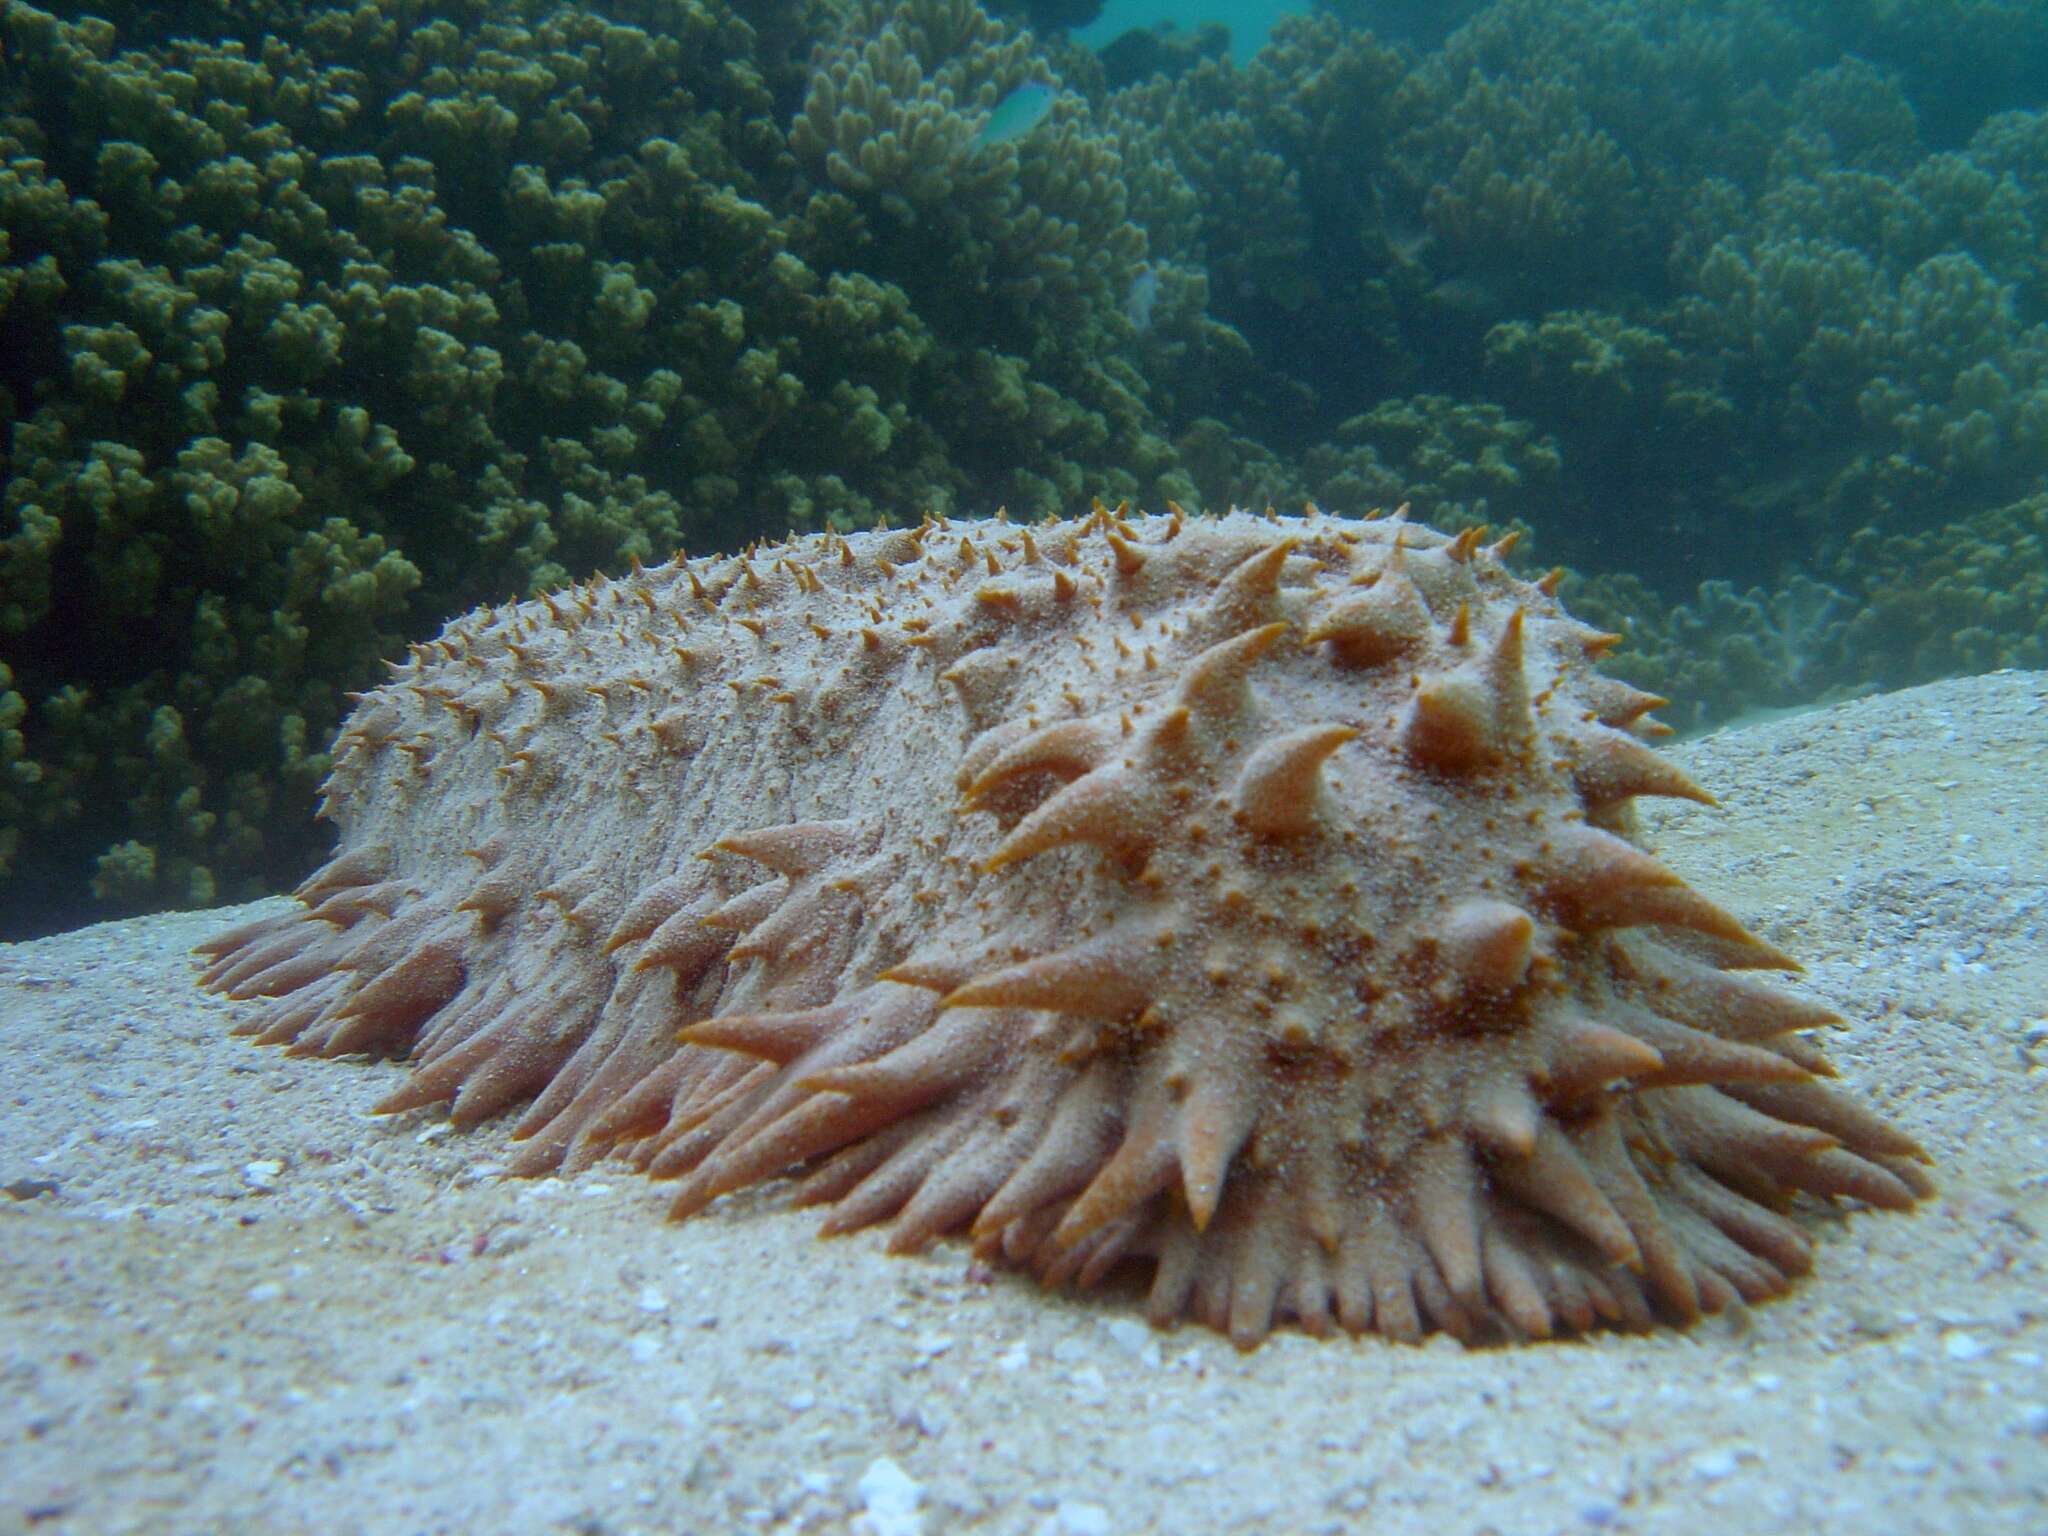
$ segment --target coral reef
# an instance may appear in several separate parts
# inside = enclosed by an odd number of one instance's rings
[[[1858,529],[1824,568],[1826,581],[1795,572],[1773,585],[1740,591],[1727,581],[1704,581],[1695,599],[1665,612],[1639,580],[1614,575],[1568,580],[1562,589],[1577,611],[1626,635],[1609,668],[1633,683],[1672,689],[1671,723],[1693,730],[1761,709],[1784,709],[1952,676],[2006,668],[2048,669],[2048,495],[2038,495],[1917,534]]]
[[[536,1],[499,9],[394,2],[251,13],[259,42],[170,39],[128,49],[110,23],[9,6],[0,148],[0,427],[8,437],[0,605],[21,737],[4,801],[11,904],[75,912],[88,884],[118,907],[257,895],[316,856],[309,797],[343,693],[439,613],[699,542],[737,542],[760,528],[872,523],[885,507],[949,507],[969,493],[1030,508],[1093,489],[1182,492],[1139,374],[1101,355],[1100,332],[1131,333],[1120,307],[1145,238],[1126,218],[1116,150],[1070,96],[1032,145],[974,146],[983,98],[947,105],[953,84],[993,91],[1046,73],[1027,41],[960,0],[833,16],[783,9],[749,21],[720,5],[622,0],[603,13]],[[827,25],[865,57],[936,80],[891,172],[805,183],[820,119],[844,138],[818,87],[792,116],[807,48]],[[1165,310],[1161,341],[1202,332],[1184,303]],[[1003,294],[1005,310],[963,309],[962,284]],[[901,183],[934,204],[905,224]],[[882,128],[856,159],[898,142]]]
[[[585,1164],[615,1148],[676,1187],[675,1216],[788,1171],[835,1232],[888,1221],[897,1252],[954,1232],[1053,1285],[1090,1286],[1130,1259],[1150,1268],[1153,1322],[1195,1318],[1250,1348],[1274,1326],[1481,1339],[1676,1322],[1783,1293],[1814,1261],[1795,1195],[1903,1210],[1931,1191],[1914,1141],[1842,1092],[1811,1033],[1836,1015],[1753,974],[1793,963],[1630,841],[1637,796],[1708,797],[1647,746],[1660,700],[1596,672],[1610,642],[1501,564],[1501,549],[1392,518],[1123,516],[1098,508],[1085,520],[808,537],[637,573],[457,620],[350,717],[323,805],[342,831],[338,856],[300,888],[303,907],[210,940],[207,984],[265,1005],[239,1027],[303,1053],[394,1052],[417,1063],[384,1111],[446,1103],[460,1125],[531,1099],[516,1130],[522,1172]]]
[[[1555,493],[1560,464],[1556,445],[1493,404],[1461,404],[1440,395],[1392,401],[1340,425],[1332,442],[1309,451],[1302,465],[1319,500],[1364,505],[1413,504],[1438,525],[1460,530],[1477,524],[1516,525],[1523,532],[1561,519]]]
[[[1205,44],[1140,79],[967,0],[224,0],[103,19],[12,3],[0,16],[0,642],[13,734],[0,795],[0,932],[17,933],[99,911],[246,896],[290,882],[320,854],[308,813],[327,733],[382,656],[472,603],[792,529],[853,529],[923,512],[1044,512],[1096,496],[1193,505],[1406,502],[1445,526],[1503,522],[1575,570],[1633,640],[1620,662],[1707,723],[1745,708],[1741,669],[1709,655],[1767,628],[1796,637],[1758,657],[1772,698],[1914,680],[1974,656],[2025,656],[2032,626],[1998,591],[2035,581],[2029,542],[1979,591],[1966,561],[1945,582],[1957,612],[1896,600],[1950,530],[1961,550],[2048,477],[2048,19],[2029,1],[1523,0],[1395,13],[1388,37],[1327,12],[1289,18],[1248,64]],[[1838,649],[1816,586],[1893,614],[1882,646]]]

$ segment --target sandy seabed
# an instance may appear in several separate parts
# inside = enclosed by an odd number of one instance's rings
[[[891,1260],[874,1233],[822,1243],[772,1189],[730,1199],[680,1227],[660,1221],[664,1193],[620,1167],[536,1182],[502,1179],[506,1127],[453,1135],[434,1113],[370,1117],[399,1066],[294,1060],[226,1035],[241,1008],[196,991],[190,946],[260,908],[128,920],[0,951],[0,1529],[56,1533],[376,1533],[979,1532],[1085,1536],[1130,1532],[1553,1533],[2048,1532],[2048,720],[2048,674],[2004,673],[1855,702],[1686,743],[1674,754],[1723,804],[1648,807],[1649,842],[1683,874],[1807,964],[1806,980],[1853,1020],[1829,1042],[1844,1077],[1934,1151],[1942,1197],[1913,1215],[1816,1213],[1817,1271],[1787,1299],[1675,1332],[1479,1350],[1280,1335],[1247,1356],[1200,1328],[1153,1333],[1130,1292],[1075,1299],[973,1268],[959,1244]]]

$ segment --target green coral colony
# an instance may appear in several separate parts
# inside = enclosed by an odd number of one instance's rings
[[[282,888],[320,856],[310,811],[348,691],[455,612],[691,549],[936,515],[1067,513],[1087,504],[1413,506],[1436,527],[1526,527],[1581,614],[1629,635],[1616,670],[1677,700],[1677,724],[1963,670],[2048,663],[2048,63],[2048,11],[2031,1],[1500,0],[1445,37],[1380,36],[1328,14],[1290,18],[1248,62],[1163,45],[1100,56],[969,0],[221,0],[201,38],[140,7],[108,20],[16,2],[0,17],[0,435],[6,446],[0,566],[0,932]]]

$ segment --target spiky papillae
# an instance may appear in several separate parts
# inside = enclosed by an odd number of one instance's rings
[[[361,703],[341,736],[327,802],[343,851],[299,891],[304,909],[215,939],[205,981],[231,997],[270,999],[246,1030],[300,1052],[409,1054],[416,1070],[384,1110],[446,1102],[459,1125],[523,1102],[521,1171],[578,1166],[614,1150],[677,1188],[676,1214],[787,1171],[837,1231],[890,1219],[896,1250],[954,1231],[1056,1285],[1149,1263],[1154,1320],[1192,1315],[1249,1345],[1280,1319],[1411,1339],[1434,1327],[1465,1337],[1675,1321],[1780,1291],[1811,1262],[1795,1193],[1904,1208],[1928,1190],[1915,1143],[1835,1091],[1809,1032],[1835,1015],[1751,974],[1791,962],[1630,842],[1634,796],[1706,796],[1646,745],[1658,700],[1595,674],[1608,643],[1503,566],[1500,549],[1389,518],[1117,516],[1085,519],[1027,529],[998,522],[802,541],[648,571],[458,621]]]

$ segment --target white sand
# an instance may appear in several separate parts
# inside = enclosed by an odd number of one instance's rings
[[[398,1067],[290,1060],[225,1035],[236,1008],[194,991],[188,946],[249,911],[118,922],[0,952],[0,1401],[0,1526],[43,1533],[872,1531],[1541,1533],[2048,1532],[2048,810],[2048,675],[2008,673],[1859,702],[1697,742],[1677,754],[1725,803],[1656,810],[1653,842],[1686,875],[1807,962],[1810,982],[1857,1021],[1831,1044],[1843,1072],[1936,1152],[1943,1199],[1912,1216],[1821,1217],[1818,1271],[1789,1299],[1678,1333],[1487,1350],[1279,1336],[1248,1357],[1201,1329],[1151,1333],[1129,1294],[1076,1300],[972,1271],[961,1247],[890,1260],[873,1234],[823,1243],[768,1190],[670,1227],[659,1190],[620,1170],[536,1183],[499,1180],[504,1128],[454,1136],[431,1114],[369,1118]]]

